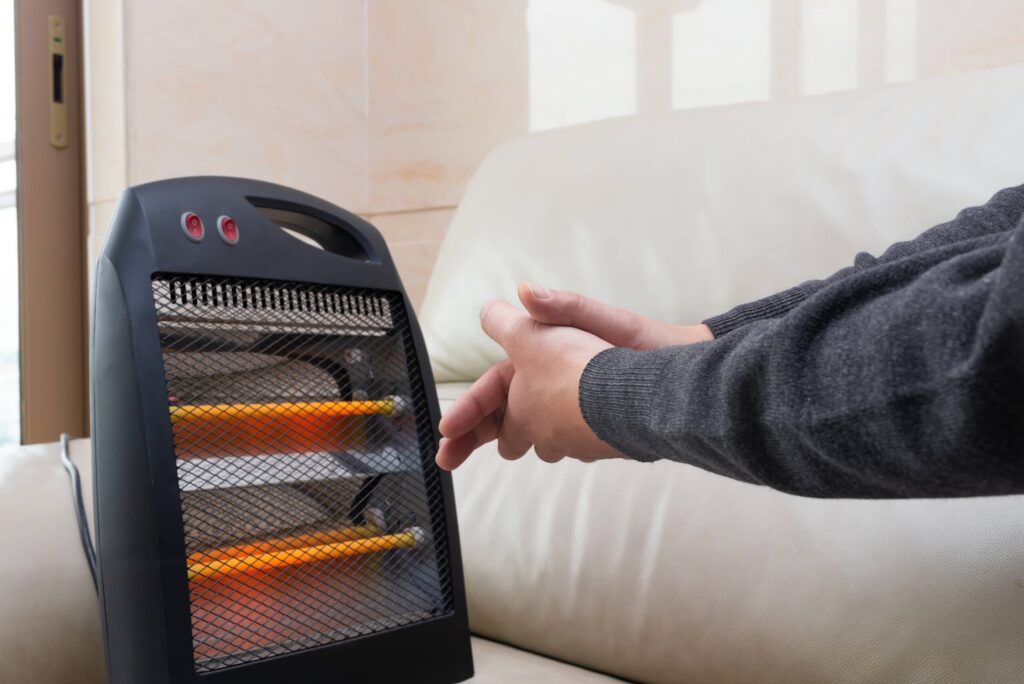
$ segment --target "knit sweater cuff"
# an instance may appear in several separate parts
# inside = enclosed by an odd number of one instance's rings
[[[811,293],[805,285],[800,285],[771,296],[750,303],[739,305],[723,314],[701,321],[708,326],[716,339],[736,329],[757,320],[774,318],[784,314],[796,306]]]
[[[640,442],[632,437],[643,433],[651,399],[651,392],[663,375],[666,358],[660,355],[621,348],[611,348],[599,353],[588,363],[581,377],[579,388],[579,404],[585,422],[600,439],[634,460],[647,462],[657,460],[657,456],[637,452]]]

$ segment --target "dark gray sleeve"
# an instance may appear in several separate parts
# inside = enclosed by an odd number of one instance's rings
[[[715,341],[645,352],[614,348],[596,355],[581,376],[579,400],[584,419],[601,439],[638,461],[667,459],[688,463],[725,476],[802,495],[825,497],[929,497],[1024,493],[1024,223],[1015,230],[978,237],[856,272],[817,290],[785,316],[751,323]]]
[[[711,317],[703,321],[717,338],[753,321],[768,319],[783,315],[819,289],[844,278],[874,266],[956,242],[1010,229],[1017,224],[1024,212],[1024,185],[1004,189],[995,194],[985,205],[964,209],[951,221],[935,226],[913,240],[894,244],[877,258],[865,252],[858,254],[852,266],[845,268],[825,279],[808,281],[777,294],[749,303],[738,305],[726,313]]]

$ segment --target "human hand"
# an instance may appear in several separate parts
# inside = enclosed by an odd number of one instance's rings
[[[460,466],[477,447],[498,438],[498,453],[508,459],[520,458],[533,444],[540,459],[554,462],[567,455],[585,461],[622,455],[596,437],[586,424],[579,409],[578,388],[583,369],[594,355],[610,345],[642,350],[713,340],[713,335],[707,325],[673,325],[600,303],[577,293],[521,283],[517,292],[530,317],[503,302],[493,302],[501,307],[495,325],[504,325],[509,318],[516,331],[509,343],[517,348],[516,358],[507,345],[488,329],[489,304],[481,311],[482,325],[489,335],[504,346],[510,357],[491,368],[453,404],[439,426],[443,438],[435,462],[448,471]],[[517,359],[530,365],[528,378],[516,383]],[[539,349],[544,345],[564,341],[585,349]],[[543,374],[538,354],[553,362],[550,377]],[[534,391],[524,388],[539,372],[541,389]],[[550,389],[549,408],[538,398]],[[550,334],[551,326],[562,328],[563,332]],[[560,361],[563,351],[571,358]],[[561,427],[557,420],[567,421]]]
[[[443,437],[435,460],[442,469],[451,470],[462,464],[477,447],[497,438],[499,454],[508,459],[518,459],[532,447],[543,461],[554,462],[568,456],[587,461],[622,456],[592,432],[581,414],[578,397],[580,378],[588,362],[598,353],[614,345],[590,333],[574,328],[540,323],[507,302],[496,300],[486,303],[481,311],[481,326],[488,335],[504,348],[509,358],[488,369],[453,405],[442,419],[439,428]]]
[[[713,335],[707,325],[674,325],[653,319],[622,309],[616,308],[567,290],[551,290],[535,284],[521,283],[518,289],[519,298],[534,320],[545,324],[574,327],[599,337],[614,346],[640,350],[647,350],[711,340]]]

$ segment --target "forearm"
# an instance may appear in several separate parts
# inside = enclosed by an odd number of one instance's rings
[[[781,316],[824,287],[876,266],[892,263],[900,259],[912,258],[927,251],[944,247],[951,244],[1009,230],[1016,226],[1024,213],[1024,185],[1000,190],[984,205],[964,209],[952,220],[929,229],[913,240],[896,243],[877,258],[865,252],[857,255],[853,264],[824,279],[808,281],[777,294],[737,306],[725,313],[703,320],[717,338],[749,323]]]
[[[580,406],[586,421],[600,438],[637,460],[669,459],[686,462],[726,476],[808,496],[851,497],[957,496],[1024,492],[1024,354],[1024,314],[1019,293],[1024,291],[1024,233],[1013,251],[985,247],[922,276],[900,265],[889,265],[884,279],[856,277],[818,294],[785,317],[746,326],[714,342],[647,352],[611,349],[592,359],[580,383]]]

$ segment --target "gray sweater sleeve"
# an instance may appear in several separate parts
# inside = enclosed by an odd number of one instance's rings
[[[951,221],[937,225],[913,240],[894,244],[877,258],[865,252],[857,255],[853,264],[824,279],[808,281],[784,291],[752,302],[739,305],[725,313],[711,317],[703,321],[717,338],[753,321],[776,317],[784,314],[821,288],[869,268],[959,241],[1010,229],[1019,219],[1024,201],[1024,185],[1000,190],[984,205],[964,209]]]
[[[963,213],[953,223],[972,222],[970,237],[946,241],[949,231],[931,245],[919,242],[900,256],[893,251],[815,286],[783,316],[768,317],[740,326],[715,341],[645,352],[614,348],[594,356],[582,375],[579,400],[584,418],[600,438],[638,461],[666,459],[688,463],[722,475],[802,495],[836,497],[912,497],[1024,493],[1024,224],[1012,226],[1010,216],[1024,211],[1024,192],[1019,188],[1011,199],[1004,192],[995,197],[1016,207],[979,220],[978,209]]]

